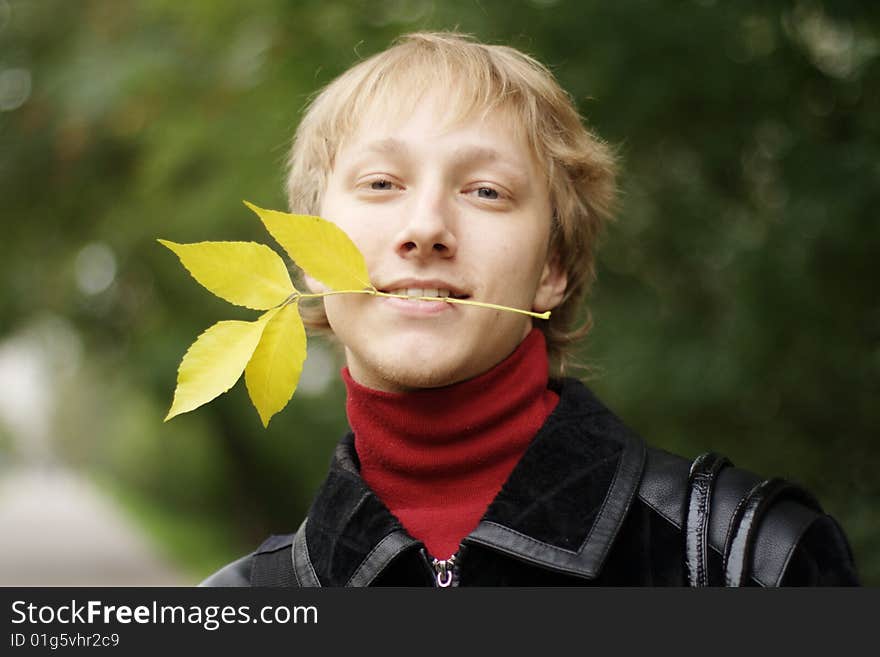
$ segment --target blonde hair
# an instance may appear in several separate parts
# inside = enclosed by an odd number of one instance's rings
[[[420,32],[402,36],[390,48],[356,64],[326,86],[311,103],[297,129],[290,155],[286,188],[291,212],[318,215],[326,183],[341,143],[356,131],[359,120],[376,110],[404,113],[413,108],[423,95],[435,89],[455,89],[449,100],[449,122],[497,110],[509,111],[547,177],[553,214],[549,249],[567,275],[566,295],[547,320],[535,322],[545,334],[551,363],[558,374],[563,372],[573,344],[587,334],[591,325],[589,311],[578,324],[578,311],[595,276],[595,246],[603,225],[609,219],[615,195],[615,159],[609,146],[585,128],[571,98],[558,84],[550,71],[535,59],[511,47],[481,44],[468,35],[446,32]],[[306,325],[314,329],[330,329],[321,304],[305,311]]]

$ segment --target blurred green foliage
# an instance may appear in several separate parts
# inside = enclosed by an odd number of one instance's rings
[[[872,2],[635,2],[390,0],[386,2],[101,0],[0,0],[0,197],[2,205],[0,340],[48,318],[67,327],[81,353],[74,376],[57,376],[58,402],[53,411],[53,442],[63,456],[126,492],[151,527],[193,527],[184,538],[167,538],[198,579],[268,535],[296,528],[346,423],[338,376],[322,394],[300,393],[264,432],[241,386],[202,409],[163,425],[181,355],[199,332],[230,312],[227,305],[202,291],[155,240],[269,240],[240,199],[283,210],[282,171],[288,143],[309,95],[358,59],[384,48],[399,34],[418,29],[460,29],[487,41],[517,46],[549,64],[595,130],[619,149],[623,170],[621,208],[600,249],[599,279],[591,305],[596,325],[581,355],[601,374],[592,383],[606,402],[654,444],[691,457],[710,448],[728,454],[739,466],[804,482],[841,522],[851,538],[865,583],[880,585],[880,544],[877,428],[880,424],[880,310],[875,259],[880,249],[880,4]],[[199,535],[212,544],[199,556]]]

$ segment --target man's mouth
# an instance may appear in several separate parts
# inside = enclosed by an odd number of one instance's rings
[[[470,298],[467,294],[453,294],[449,289],[437,288],[399,288],[391,290],[379,290],[386,293],[410,297],[430,297],[462,299]]]

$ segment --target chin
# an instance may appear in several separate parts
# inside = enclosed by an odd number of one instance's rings
[[[495,341],[466,339],[459,335],[450,335],[446,332],[429,332],[418,330],[398,330],[370,333],[376,337],[369,341],[363,340],[363,332],[351,334],[349,342],[343,341],[346,346],[346,361],[355,380],[366,386],[391,392],[444,387],[478,376],[508,355],[517,346],[503,347]]]
[[[423,352],[417,355],[410,354],[405,357],[399,351],[392,356],[380,353],[365,354],[353,358],[351,352],[348,353],[348,362],[354,378],[364,385],[392,392],[403,392],[417,389],[436,388],[454,384],[477,375],[472,369],[474,365],[473,359],[450,357],[449,352],[433,354]]]
[[[397,362],[384,369],[386,373],[386,379],[402,389],[436,388],[454,384],[473,376],[465,370],[462,363],[445,361],[418,359],[414,359],[405,363]]]

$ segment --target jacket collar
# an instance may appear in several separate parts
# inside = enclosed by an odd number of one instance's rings
[[[616,417],[579,381],[572,379],[551,380],[551,386],[560,396],[560,402],[542,427],[473,532],[463,539],[463,544],[478,544],[543,568],[587,579],[596,578],[638,489],[645,458],[645,443]],[[351,433],[338,444],[328,476],[315,498],[294,551],[295,572],[300,583],[325,586],[368,585],[401,553],[421,547],[362,480]]]

